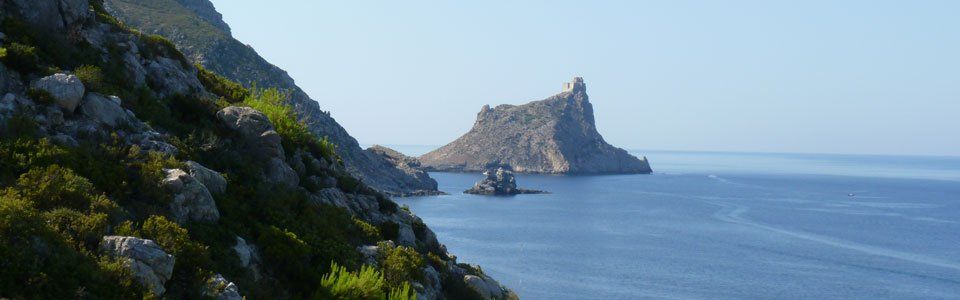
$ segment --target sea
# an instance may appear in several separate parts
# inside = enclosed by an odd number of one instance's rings
[[[951,157],[650,151],[630,151],[639,156],[648,156],[655,172],[649,175],[556,176],[519,174],[516,178],[520,187],[547,191],[551,194],[496,197],[462,194],[483,176],[475,173],[430,173],[448,195],[396,199],[422,218],[460,262],[481,265],[483,271],[518,293],[521,299],[960,299],[960,157]],[[421,146],[393,146],[402,152],[415,157],[433,148]]]

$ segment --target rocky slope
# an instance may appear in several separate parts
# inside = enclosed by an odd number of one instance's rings
[[[275,87],[288,91],[291,95],[291,102],[300,117],[316,135],[329,137],[338,147],[338,151],[349,171],[375,188],[390,195],[432,194],[437,192],[434,181],[427,176],[413,176],[408,172],[392,166],[379,156],[362,149],[354,138],[312,99],[303,91],[285,71],[271,64],[257,54],[254,49],[232,38],[229,28],[208,0],[106,0],[107,9],[126,24],[142,31],[167,37],[171,40],[193,61],[216,73],[243,84],[255,83],[260,87]]]
[[[592,106],[588,98],[585,84],[579,76],[572,82],[564,84],[564,91],[547,99],[517,106],[504,104],[493,108],[485,106],[481,109],[474,126],[470,131],[453,142],[420,157],[423,166],[429,170],[452,171],[483,171],[495,166],[509,166],[516,172],[563,174],[632,173],[650,173],[651,169],[646,159],[638,159],[624,150],[607,144],[596,129]]]
[[[350,298],[342,293],[382,294],[392,292],[421,299],[516,298],[514,294],[474,266],[457,263],[422,220],[346,172],[330,144],[314,137],[304,127],[290,126],[296,117],[277,93],[255,93],[193,66],[168,40],[130,30],[111,17],[97,0],[2,0],[0,8],[0,142],[0,299],[132,299],[156,297],[171,299],[304,299]],[[325,276],[365,276],[367,284],[345,286],[324,280]],[[377,273],[358,274],[362,264],[372,266]],[[253,96],[238,100],[230,96],[245,93]],[[334,272],[338,265],[348,268],[342,273]]]

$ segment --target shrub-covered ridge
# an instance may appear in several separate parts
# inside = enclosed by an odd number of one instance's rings
[[[128,29],[107,14],[97,0],[12,0],[1,2],[0,99],[0,298],[102,298],[106,299],[161,298],[291,299],[316,298],[354,299],[357,294],[379,298],[461,299],[479,296],[466,277],[482,275],[477,268],[457,263],[421,220],[346,172],[330,141],[310,134],[284,103],[285,94],[274,90],[249,90],[190,64],[167,40]],[[150,258],[172,256],[170,273],[158,269],[169,265]],[[148,245],[156,245],[152,256],[143,256]],[[500,298],[514,296],[498,285]]]

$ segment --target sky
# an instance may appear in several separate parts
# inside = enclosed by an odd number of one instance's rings
[[[267,60],[289,72],[296,82],[362,144],[415,145],[444,145],[470,130],[482,105],[517,104],[543,99],[561,91],[561,84],[576,76],[584,76],[600,132],[610,144],[627,149],[768,152],[930,155],[960,155],[960,17],[960,1],[562,1],[416,1],[341,1],[285,0],[212,0],[239,40],[252,46]]]

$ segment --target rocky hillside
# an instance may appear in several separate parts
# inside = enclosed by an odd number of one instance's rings
[[[106,0],[106,8],[126,24],[148,33],[161,35],[170,39],[185,53],[190,60],[216,73],[246,85],[254,83],[260,87],[277,88],[291,93],[290,101],[299,116],[316,135],[325,136],[338,145],[337,151],[343,159],[349,171],[366,183],[383,192],[399,196],[437,193],[436,182],[428,176],[412,176],[403,170],[392,166],[370,151],[364,151],[353,137],[331,117],[330,113],[322,111],[319,105],[297,86],[292,78],[283,70],[271,64],[258,55],[254,49],[232,38],[229,28],[208,0]]]
[[[485,106],[481,109],[474,126],[470,131],[453,142],[420,157],[425,169],[445,171],[481,171],[498,166],[510,166],[514,171],[527,173],[578,174],[614,173],[650,173],[651,169],[646,159],[638,159],[624,150],[607,144],[596,129],[592,106],[588,98],[583,80],[579,77],[565,84],[563,92],[546,99],[518,106],[502,105],[492,108]]]
[[[132,299],[149,298],[184,299],[413,299],[509,299],[517,296],[474,266],[458,263],[422,220],[348,173],[330,140],[316,138],[296,116],[286,93],[273,89],[250,90],[194,65],[165,38],[131,30],[109,15],[98,0],[1,0],[0,5],[0,269],[0,299]]]

